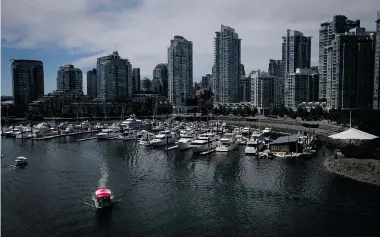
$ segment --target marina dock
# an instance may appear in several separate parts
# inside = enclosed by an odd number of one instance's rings
[[[85,141],[89,140],[93,140],[97,138],[98,137],[88,137],[90,138],[85,138],[76,140],[76,142]]]
[[[211,149],[213,150],[204,151],[206,152],[201,152],[200,155],[206,155],[211,153],[215,151],[215,149]]]
[[[169,147],[165,149],[169,151],[170,150],[172,150],[178,148],[178,145],[174,145],[176,146]]]
[[[66,137],[70,136],[79,135],[88,134],[98,132],[98,130],[91,130],[93,131],[88,131],[73,133],[65,134],[61,134],[49,136],[42,137],[38,138],[39,137],[35,138],[30,138],[33,140],[39,140],[37,141],[44,140],[48,140],[61,137]],[[27,139],[26,137],[25,139]]]

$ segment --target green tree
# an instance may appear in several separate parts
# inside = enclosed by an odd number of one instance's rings
[[[253,116],[253,117],[257,115],[258,115],[258,111],[257,107],[254,107],[252,111],[251,112],[251,116]]]
[[[217,106],[213,108],[213,114],[218,115],[220,114],[220,110],[218,106]]]
[[[272,115],[279,115],[279,109],[275,108],[273,108],[271,112]]]
[[[243,111],[243,115],[250,115],[251,114],[251,110],[250,106],[244,106]]]

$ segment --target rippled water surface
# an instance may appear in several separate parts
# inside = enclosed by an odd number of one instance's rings
[[[379,236],[380,210],[380,189],[374,186],[360,183],[335,176],[325,171],[322,162],[329,153],[326,149],[318,152],[318,157],[304,161],[260,160],[245,156],[243,147],[227,154],[214,153],[209,156],[193,156],[191,151],[181,152],[176,150],[166,151],[138,146],[135,142],[90,140],[77,143],[72,136],[48,141],[36,141],[12,139],[2,139],[2,197],[2,236],[182,236]],[[92,203],[93,192],[100,186],[106,186],[112,190],[116,199],[123,199],[110,213],[98,213],[85,203]],[[15,158],[22,155],[29,159],[29,165],[21,170],[12,167]]]

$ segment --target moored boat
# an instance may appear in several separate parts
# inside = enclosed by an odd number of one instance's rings
[[[223,137],[219,139],[219,143],[215,149],[215,151],[220,152],[227,152],[232,150],[238,147],[238,143],[235,137],[235,134],[231,133],[226,133]]]

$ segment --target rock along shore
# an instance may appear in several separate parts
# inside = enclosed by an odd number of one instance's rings
[[[368,159],[342,158],[338,159],[332,157],[325,160],[324,164],[327,170],[335,174],[339,175],[358,181],[376,185],[380,186],[380,160]]]

